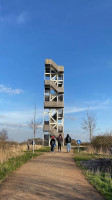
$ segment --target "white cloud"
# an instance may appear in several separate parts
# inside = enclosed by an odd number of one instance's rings
[[[5,118],[5,115],[1,114],[0,113],[0,118]]]
[[[21,89],[12,89],[11,87],[7,87],[2,84],[0,84],[0,92],[2,92],[10,94],[19,94],[25,92]]]
[[[85,134],[79,129],[75,129],[73,130],[69,129],[65,129],[64,134],[66,138],[67,133],[68,134],[70,135],[72,139],[79,140],[80,138],[81,142],[83,142],[88,141],[88,137],[89,138],[87,134]]]
[[[16,123],[18,124],[14,123],[2,122],[4,123],[0,123],[0,126],[4,126],[14,128],[19,128],[28,127],[28,125],[23,123],[23,124]]]
[[[77,120],[77,118],[76,117],[71,115],[66,115],[65,113],[64,118],[66,119],[73,120]]]
[[[107,108],[107,107],[110,103],[110,99],[106,99],[106,100],[101,102],[96,100],[92,101],[87,101],[83,103],[86,104],[86,106],[78,107],[73,106],[71,107],[67,107],[66,105],[64,112],[66,114],[73,113],[82,112],[88,110],[89,107],[90,110],[94,110],[103,109]],[[87,105],[88,104],[88,107]]]
[[[27,12],[24,11],[18,14],[19,15],[11,14],[3,16],[0,16],[0,22],[3,23],[10,23],[23,24],[29,20],[29,16]]]
[[[9,125],[22,126],[26,126],[27,122],[31,121],[33,119],[34,115],[34,110],[26,109],[28,110],[24,110],[14,111],[4,112],[0,113],[1,122],[0,123],[5,125]],[[39,120],[43,118],[43,112],[40,108],[40,110],[37,110],[37,112],[36,119]]]
[[[1,131],[4,127],[8,132],[8,135],[9,139],[15,140],[17,141],[21,141],[21,142],[28,139],[33,137],[33,131],[30,127],[29,129],[27,122],[30,122],[32,118],[33,120],[34,114],[34,110],[28,109],[27,110],[23,110],[6,112],[1,112],[0,115],[0,129]],[[39,110],[37,110],[37,114],[36,118],[38,122],[42,121],[43,123],[42,117],[43,119],[43,110],[41,109]],[[39,127],[39,129],[36,133],[36,137],[42,137],[42,127],[43,129],[42,123]]]
[[[65,114],[74,113],[81,112],[87,110],[87,107],[76,107],[72,106],[74,107],[65,107],[64,112]]]
[[[29,18],[27,13],[25,12],[20,13],[17,17],[17,19],[16,19],[18,24],[21,24],[26,22]]]
[[[14,123],[2,122],[4,123],[0,123],[0,128],[2,126],[9,127],[14,129],[15,128],[26,128],[24,127],[29,128],[30,128],[28,124],[26,123]],[[43,128],[43,125],[39,125],[38,128]]]

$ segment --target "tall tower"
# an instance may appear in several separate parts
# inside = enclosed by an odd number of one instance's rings
[[[50,59],[46,59],[45,62],[45,67],[44,86],[44,124],[43,129],[44,135],[45,137],[45,132],[48,132],[49,138],[54,135],[55,139],[61,133],[64,139],[64,67],[62,66],[57,65],[54,61]]]

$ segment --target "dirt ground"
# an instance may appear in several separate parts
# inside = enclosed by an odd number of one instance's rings
[[[87,180],[84,177],[81,171],[75,164],[72,153],[66,153],[66,149],[64,148],[63,148],[61,153],[56,150],[55,150],[54,154],[50,152],[33,159],[25,164],[21,167],[15,172],[6,179],[0,186],[0,200],[55,200],[104,200],[104,198],[97,192],[93,186],[89,184]]]

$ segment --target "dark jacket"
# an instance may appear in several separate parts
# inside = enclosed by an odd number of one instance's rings
[[[66,138],[66,143],[71,143],[71,137],[68,135]]]
[[[62,136],[59,135],[57,139],[59,145],[60,143],[61,145],[61,143],[63,140]]]
[[[55,145],[55,139],[53,137],[50,142],[50,145],[53,146]]]

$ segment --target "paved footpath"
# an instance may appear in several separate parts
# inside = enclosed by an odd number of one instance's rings
[[[72,153],[66,153],[65,149],[63,149],[61,153],[58,153],[56,149],[54,154],[50,152],[33,159],[25,164],[21,167],[4,181],[1,185],[0,188],[0,200],[104,200],[104,198],[96,191],[92,185],[90,185],[84,177],[81,171],[75,164]]]

